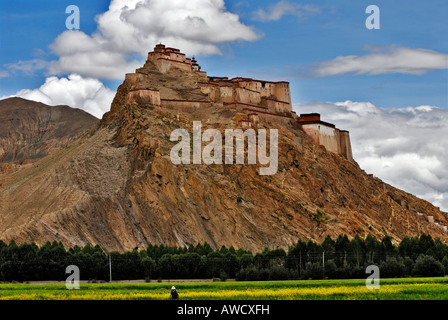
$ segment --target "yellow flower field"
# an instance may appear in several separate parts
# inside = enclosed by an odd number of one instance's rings
[[[383,279],[379,290],[371,290],[367,289],[363,280],[333,280],[311,281],[285,281],[198,283],[124,283],[82,284],[80,290],[66,290],[65,283],[55,284],[0,284],[0,300],[147,300],[160,300],[169,299],[169,289],[173,284],[179,290],[181,300],[298,300],[318,300],[337,299],[348,300],[357,299],[361,300],[382,299],[390,300],[417,299],[448,299],[448,280],[444,278],[429,278],[425,279]]]

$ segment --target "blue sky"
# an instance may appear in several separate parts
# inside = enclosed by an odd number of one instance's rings
[[[0,99],[15,95],[53,105],[64,104],[83,109],[98,117],[109,110],[115,91],[127,72],[132,72],[143,64],[147,53],[159,42],[178,48],[189,56],[195,55],[202,68],[211,76],[242,76],[270,80],[285,80],[290,82],[293,109],[298,113],[319,112],[324,120],[350,131],[354,157],[363,169],[378,176],[386,182],[424,198],[448,211],[448,105],[448,24],[446,20],[447,0],[409,1],[318,0],[314,1],[270,0],[245,1],[235,0],[38,0],[0,0]],[[71,4],[80,8],[80,30],[66,30],[66,9]],[[366,7],[373,4],[380,8],[380,30],[368,30],[365,25],[367,17]]]
[[[65,21],[68,16],[65,12],[66,7],[74,1],[66,1],[44,0],[40,1],[18,0],[14,1],[0,0],[0,69],[6,70],[5,65],[40,58],[49,60],[55,57],[51,53],[48,47],[59,34],[66,30]],[[3,94],[7,93],[11,94],[23,88],[36,87],[40,86],[45,79],[44,74],[45,70],[41,70],[31,76],[28,74],[19,73],[0,79],[0,89]],[[82,27],[90,32],[96,29],[96,25],[94,21],[95,15],[102,11],[107,10],[107,1],[77,1],[83,10],[82,14],[80,15]]]
[[[365,46],[390,46],[431,49],[443,53],[448,53],[448,42],[446,38],[448,31],[448,24],[444,16],[448,10],[448,3],[444,1],[427,1],[423,2],[407,1],[378,1],[372,2],[380,8],[381,30],[368,30],[365,26],[365,8],[371,2],[361,1],[316,1],[308,3],[323,7],[321,14],[312,15],[301,20],[292,15],[287,15],[276,21],[263,22],[251,20],[251,13],[259,8],[269,8],[273,1],[255,1],[241,5],[236,1],[230,1],[228,7],[245,11],[242,20],[253,25],[266,35],[259,40],[245,44],[233,49],[238,62],[230,61],[225,65],[233,69],[237,66],[242,72],[267,75],[276,68],[289,68],[333,59],[338,56],[363,55]],[[355,100],[370,101],[385,107],[427,104],[434,104],[448,109],[448,73],[446,68],[421,75],[393,74],[370,76],[358,76],[348,75],[309,79],[287,78],[291,83],[293,101],[302,103],[313,100],[326,101]],[[221,68],[220,72],[225,72],[226,68]],[[210,67],[215,63],[210,60]]]
[[[222,54],[201,54],[200,50],[195,50],[203,69],[211,75],[250,76],[261,78],[287,80],[291,82],[292,99],[294,103],[306,103],[312,101],[369,101],[381,107],[401,107],[423,105],[433,105],[448,109],[448,67],[426,71],[422,74],[396,73],[372,75],[360,75],[346,74],[317,77],[303,74],[303,70],[314,64],[332,60],[339,56],[366,55],[368,47],[399,47],[430,50],[443,54],[448,54],[448,42],[446,38],[448,26],[444,15],[448,12],[448,2],[433,0],[424,2],[408,1],[374,1],[380,10],[381,30],[368,30],[365,26],[365,21],[368,16],[365,11],[370,2],[356,0],[303,2],[299,1],[244,1],[233,0],[225,2],[225,10],[238,15],[240,23],[251,27],[260,36],[254,41],[235,40],[216,44]],[[66,31],[65,20],[69,15],[64,12],[67,5],[76,4],[80,9],[81,31],[90,36],[98,27],[94,17],[108,10],[109,1],[20,0],[12,1],[0,0],[0,72],[10,74],[0,78],[0,96],[12,95],[22,89],[38,89],[52,73],[47,68],[34,66],[32,71],[22,72],[13,68],[14,64],[35,60],[51,61],[58,58],[49,47],[58,35]],[[279,4],[290,4],[290,9],[269,19],[269,14]],[[121,83],[120,79],[98,78],[109,88],[113,90]],[[149,44],[147,48],[134,48],[138,51],[151,51]],[[265,20],[259,17],[260,10],[265,13]],[[62,77],[70,74],[62,72],[55,75]],[[139,61],[143,62],[143,58],[139,56]]]

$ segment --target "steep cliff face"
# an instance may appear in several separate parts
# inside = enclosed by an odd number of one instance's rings
[[[448,241],[443,225],[448,225],[446,217],[434,206],[368,175],[356,164],[315,144],[296,123],[283,124],[261,120],[251,126],[255,129],[278,129],[278,172],[269,176],[259,175],[260,164],[229,165],[184,164],[174,165],[170,159],[170,151],[177,142],[170,141],[171,131],[180,128],[193,132],[193,121],[202,121],[202,132],[210,128],[217,129],[224,134],[224,130],[239,127],[242,114],[231,108],[213,107],[184,112],[137,103],[127,98],[134,86],[126,81],[119,88],[111,109],[94,128],[63,148],[17,172],[0,176],[0,238],[6,241],[29,242],[61,241],[65,246],[97,244],[107,250],[129,250],[137,247],[142,249],[148,244],[184,245],[205,241],[216,247],[224,245],[254,250],[288,246],[296,242],[298,238],[321,240],[327,235],[336,236],[343,233],[353,236],[371,234],[381,237],[387,233],[397,240],[424,232]],[[428,221],[428,216],[432,216],[437,225]],[[179,87],[183,77],[177,77]]]
[[[40,103],[20,98],[9,98],[0,101],[0,163],[14,162],[19,163],[32,161],[43,157],[53,150],[57,149],[73,139],[86,130],[91,129],[98,120],[97,118],[81,110],[71,108],[67,106],[50,106]]]

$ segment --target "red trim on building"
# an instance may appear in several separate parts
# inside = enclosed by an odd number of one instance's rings
[[[266,112],[253,110],[248,108],[243,108],[244,111],[253,111],[257,113],[257,114],[259,113],[266,114],[274,116],[282,117],[290,119],[294,119],[293,118],[292,116],[289,116],[277,114]]]
[[[211,102],[209,101],[193,100],[184,100],[168,99],[161,99],[161,101],[178,102],[194,102],[207,103],[211,104]]]
[[[297,122],[301,125],[314,124],[319,124],[327,126],[332,128],[336,128],[334,124],[329,123],[322,121],[318,120],[320,121],[299,121]]]
[[[259,108],[267,110],[268,108],[266,107],[250,104],[239,102],[227,102],[223,103],[224,106],[233,105],[243,105],[251,107]]]

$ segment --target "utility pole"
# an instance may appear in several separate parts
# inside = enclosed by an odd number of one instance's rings
[[[112,275],[111,260],[111,255],[109,252],[109,264],[110,278],[110,283],[112,283]]]
[[[323,258],[323,279],[325,279],[325,253],[323,250],[322,260]]]

